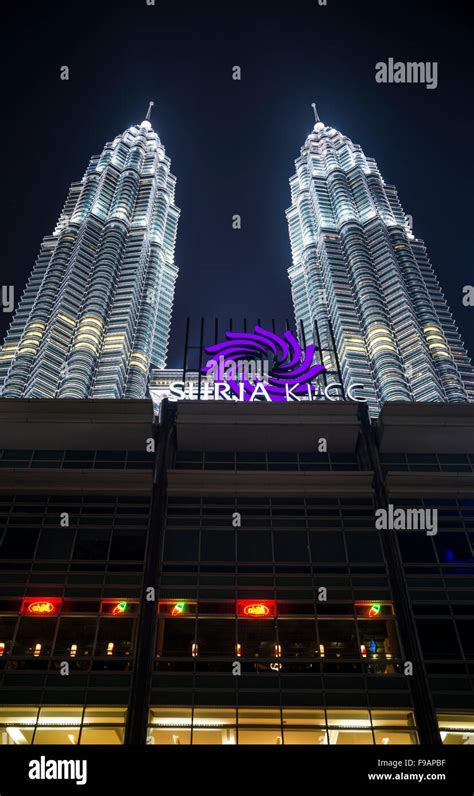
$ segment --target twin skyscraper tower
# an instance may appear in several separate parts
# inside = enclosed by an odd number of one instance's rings
[[[180,211],[175,204],[175,178],[170,171],[170,160],[150,120],[151,102],[146,118],[105,145],[101,155],[91,159],[81,182],[73,182],[54,232],[45,238],[0,352],[0,396],[7,398],[143,398],[147,396],[150,368],[165,368],[177,268],[173,259]],[[363,384],[365,396],[374,414],[385,401],[465,402],[474,400],[474,371],[421,240],[416,238],[398,199],[396,189],[384,182],[375,162],[344,135],[320,121],[315,108],[315,126],[303,145],[290,181],[291,205],[287,213],[293,263],[289,272],[296,322],[307,343],[316,343],[316,330],[329,367],[332,345],[336,346],[344,386]]]

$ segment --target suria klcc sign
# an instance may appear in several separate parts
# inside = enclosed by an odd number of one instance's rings
[[[344,391],[340,382],[321,385],[319,377],[326,372],[325,366],[314,362],[317,345],[308,345],[304,351],[291,331],[285,331],[282,336],[256,325],[251,333],[227,331],[225,341],[207,347],[203,350],[210,357],[199,374],[195,374],[186,381],[167,381],[166,372],[155,372],[159,386],[150,389],[153,398],[162,398],[166,396],[171,400],[230,400],[246,402],[260,401],[277,402],[324,400],[337,401],[343,399]],[[352,384],[345,392],[347,400],[365,402],[362,392],[363,384]]]

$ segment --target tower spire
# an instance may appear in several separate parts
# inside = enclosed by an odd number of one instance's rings
[[[146,121],[150,121],[151,114],[151,110],[155,102],[151,101],[150,100],[148,110],[146,116]]]
[[[310,105],[313,109],[314,114],[315,118],[315,123],[319,123],[320,122],[320,118],[317,109],[316,105],[314,102]]]

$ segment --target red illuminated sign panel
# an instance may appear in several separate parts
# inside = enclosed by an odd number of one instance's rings
[[[61,605],[61,598],[28,598],[23,600],[21,612],[28,615],[35,616],[50,616],[55,615],[59,612]]]
[[[274,617],[276,614],[276,601],[268,600],[239,600],[237,603],[237,615],[247,618],[265,618]]]

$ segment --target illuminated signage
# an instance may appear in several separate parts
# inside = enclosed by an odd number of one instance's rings
[[[194,601],[175,600],[169,601],[168,600],[159,602],[158,609],[158,613],[167,615],[175,618],[192,615],[196,614],[196,602]]]
[[[379,615],[381,611],[381,605],[377,603],[374,603],[370,608],[368,613],[369,617],[374,617],[379,616]]]
[[[249,618],[261,618],[274,617],[276,614],[276,605],[275,601],[237,601],[237,615]]]
[[[135,611],[136,607],[136,603],[132,603],[125,600],[103,600],[101,603],[101,613],[117,617],[126,615]]]
[[[355,603],[356,613],[360,616],[368,618],[380,618],[386,616],[393,616],[393,607],[391,603],[370,601],[361,601]]]
[[[366,399],[355,392],[363,389],[363,383],[352,384],[344,391],[341,383],[333,381],[324,364],[315,362],[317,346],[311,343],[303,350],[291,331],[285,331],[282,336],[256,325],[252,332],[226,332],[226,340],[203,349],[210,357],[199,374],[194,374],[194,378],[187,381],[166,380],[166,371],[160,371],[159,387],[151,387],[150,393],[156,404],[166,397],[173,401],[182,400],[228,400],[248,402],[258,401],[281,402],[324,400],[340,401],[345,393],[347,400],[366,403]],[[319,378],[324,372],[329,383],[321,384]]]
[[[30,598],[23,600],[21,612],[24,614],[35,616],[50,616],[58,613],[61,605],[61,600],[58,598]]]
[[[129,606],[127,602],[119,602],[114,607],[112,611],[112,615],[120,615],[125,613],[129,610]]]

